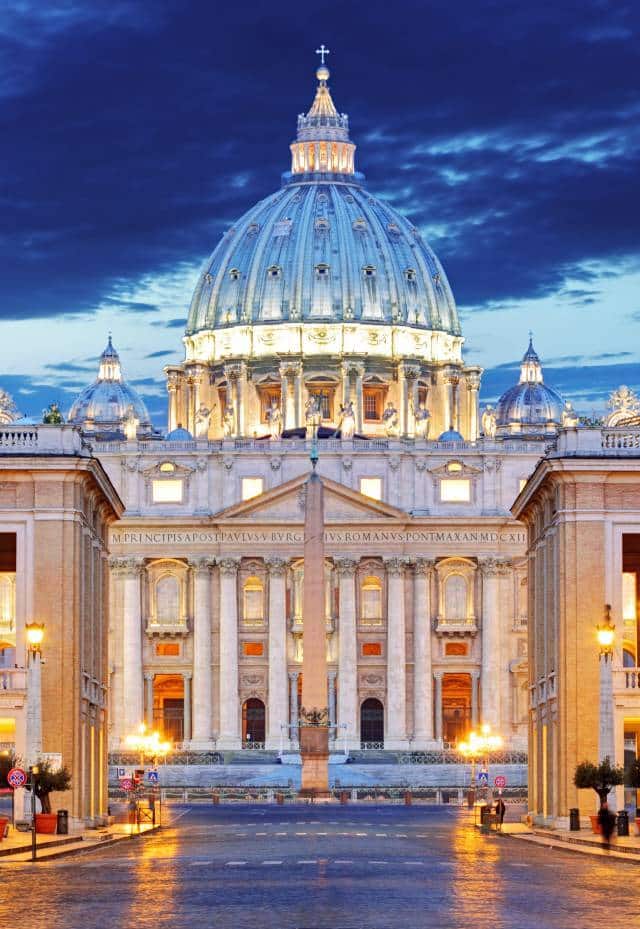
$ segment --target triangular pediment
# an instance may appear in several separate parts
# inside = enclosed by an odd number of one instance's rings
[[[304,520],[304,500],[305,486],[308,476],[308,472],[248,500],[234,505],[216,514],[213,518],[218,523],[224,520],[257,523],[293,523],[302,524]],[[406,522],[407,513],[390,505],[373,499],[321,475],[324,489],[325,523],[332,524],[371,522]]]

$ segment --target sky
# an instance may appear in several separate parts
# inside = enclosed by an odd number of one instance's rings
[[[311,7],[291,2],[200,3],[195,0],[3,0],[0,24],[0,386],[12,393],[21,412],[36,416],[53,399],[68,409],[76,393],[95,378],[98,357],[111,330],[127,377],[142,393],[158,426],[167,420],[163,365],[183,360],[181,337],[197,272],[225,229],[252,205],[279,187],[298,113],[308,109],[314,96],[317,45],[329,46],[330,86],[338,110],[349,113],[358,169],[366,173],[366,186],[417,224],[445,266],[460,311],[467,362],[484,366],[481,400],[489,403],[516,380],[530,329],[548,381],[586,415],[605,411],[608,393],[623,382],[640,391],[640,157],[640,4],[623,0],[511,0],[327,1]]]

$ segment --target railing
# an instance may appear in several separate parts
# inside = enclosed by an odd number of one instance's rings
[[[640,427],[636,429],[631,429],[627,428],[611,428],[602,430],[602,449],[629,450],[636,450],[640,449]]]
[[[363,741],[360,745],[361,750],[366,751],[384,750],[384,741]]]
[[[0,690],[26,690],[26,672],[24,669],[12,668],[0,668]]]
[[[616,690],[629,690],[640,691],[640,667],[630,667],[614,671],[614,685]]]
[[[69,425],[14,425],[3,425],[0,429],[0,454],[72,454],[76,455],[89,448],[83,441],[77,428]]]
[[[447,633],[445,632],[475,634],[477,631],[477,625],[475,617],[462,618],[446,617],[438,616],[435,628],[436,633]]]
[[[265,742],[261,742],[250,740],[246,740],[242,742],[242,750],[251,751],[263,751],[265,748]]]

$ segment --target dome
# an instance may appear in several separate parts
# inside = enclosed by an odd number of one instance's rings
[[[126,383],[122,375],[120,360],[109,335],[107,346],[101,355],[98,376],[94,383],[83,390],[74,402],[69,413],[68,421],[81,427],[85,432],[105,435],[126,433],[128,437],[147,436],[154,432],[145,403],[135,389]]]
[[[456,429],[450,428],[441,434],[438,439],[439,442],[462,442],[464,441],[463,437]]]
[[[297,322],[332,322],[396,324],[460,336],[460,327],[453,295],[439,259],[409,220],[363,187],[363,176],[355,172],[353,161],[355,147],[348,137],[348,116],[337,113],[327,85],[329,70],[324,65],[316,72],[319,80],[316,97],[309,113],[298,118],[298,135],[292,146],[292,170],[283,175],[283,187],[254,206],[228,230],[202,269],[189,309],[186,336],[228,327]]]
[[[193,437],[190,432],[180,426],[178,426],[166,435],[166,440],[177,442],[193,441]]]
[[[541,363],[530,339],[528,348],[522,360],[520,382],[508,389],[499,399],[495,413],[497,433],[514,433],[555,431],[563,420],[564,401],[556,391],[544,383]]]

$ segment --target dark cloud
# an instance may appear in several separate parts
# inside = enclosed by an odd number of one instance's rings
[[[160,328],[175,328],[184,329],[186,324],[186,317],[182,317],[172,318],[168,320],[164,321],[155,321],[151,323],[152,326]]]
[[[176,351],[168,350],[159,350],[145,355],[145,358],[150,359],[155,358],[159,358],[171,356],[176,354]]]

